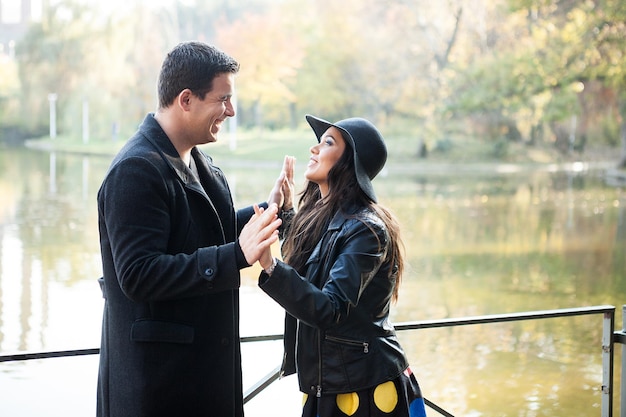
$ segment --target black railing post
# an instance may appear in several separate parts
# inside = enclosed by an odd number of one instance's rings
[[[626,417],[626,347],[622,341],[622,345],[621,349],[622,353],[621,359],[620,388],[620,417]],[[621,336],[626,335],[626,305],[622,305],[622,329]]]
[[[613,339],[615,320],[615,309],[611,311],[605,311],[603,315],[602,353],[602,367],[603,371],[602,380],[602,387],[601,391],[602,399],[601,415],[604,417],[612,417],[613,413],[613,368],[614,358],[613,360],[614,346]]]
[[[622,330],[618,330],[613,333],[613,345],[617,344],[621,344],[621,358],[620,371],[621,369],[620,378],[620,417],[626,417],[626,305],[622,305]]]

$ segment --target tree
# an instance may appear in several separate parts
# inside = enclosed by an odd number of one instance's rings
[[[624,55],[624,42],[614,35],[623,32],[623,6],[617,1],[578,2],[561,0],[509,0],[509,8],[499,19],[509,30],[512,37],[508,37],[500,30],[491,50],[472,63],[468,71],[459,72],[455,85],[456,98],[450,102],[449,109],[456,114],[475,117],[491,113],[495,116],[486,123],[494,127],[488,135],[495,139],[516,136],[507,134],[515,130],[530,143],[534,143],[543,124],[550,128],[555,145],[564,152],[571,150],[574,120],[579,120],[576,126],[578,140],[584,144],[590,132],[597,137],[597,132],[591,132],[592,119],[599,117],[593,106],[589,106],[591,86],[595,79],[606,85],[608,80],[616,81],[615,70],[618,64],[615,60]]]
[[[593,65],[586,69],[589,78],[601,80],[605,85],[615,90],[617,117],[620,128],[619,133],[621,145],[621,152],[618,166],[626,169],[626,42],[624,38],[626,31],[626,4],[620,0],[604,0],[595,2],[593,10],[593,18],[590,25],[590,31],[593,35],[595,48],[591,51],[594,59]]]
[[[293,87],[298,71],[302,64],[304,56],[303,46],[299,39],[299,34],[293,25],[281,17],[280,9],[270,9],[259,15],[247,14],[230,24],[224,22],[218,25],[216,43],[240,62],[240,72],[237,77],[238,91],[238,107],[242,109],[249,108],[251,120],[247,121],[248,126],[263,127],[269,120],[282,121],[289,120],[291,107],[297,100]],[[270,116],[266,120],[265,115]]]
[[[48,122],[48,93],[56,93],[58,98],[57,109],[60,130],[69,136],[81,137],[82,104],[85,100],[90,106],[90,128],[97,138],[110,138],[117,125],[126,133],[132,132],[145,113],[155,108],[156,77],[165,51],[178,38],[176,28],[168,24],[168,17],[160,13],[160,9],[146,9],[140,2],[132,4],[125,14],[108,15],[78,2],[68,1],[56,4],[45,10],[45,15],[41,22],[32,26],[18,45],[17,57],[22,88],[21,113],[26,121],[33,124],[46,126]],[[155,34],[153,27],[161,28]]]

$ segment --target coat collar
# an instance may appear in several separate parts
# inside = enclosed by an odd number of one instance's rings
[[[154,113],[149,113],[145,118],[140,128],[140,130],[148,141],[153,144],[160,153],[166,162],[176,174],[179,179],[188,187],[202,194],[206,195],[205,191],[190,170],[183,161],[169,138],[157,121],[154,117]],[[192,150],[192,156],[198,165],[201,164],[206,166],[206,161],[203,154],[195,147]]]

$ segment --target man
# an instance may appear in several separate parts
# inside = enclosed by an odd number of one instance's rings
[[[179,416],[243,416],[243,408],[239,335],[239,270],[256,262],[264,248],[276,241],[281,220],[277,218],[278,207],[288,210],[292,206],[293,161],[287,161],[261,214],[254,215],[253,206],[235,212],[228,185],[222,172],[195,146],[215,141],[224,119],[235,115],[231,99],[239,63],[222,52],[201,42],[186,42],[175,47],[164,60],[158,82],[159,105],[155,114],[148,114],[138,130],[114,159],[98,193],[99,231],[104,274],[101,283],[105,300],[98,384],[97,415],[102,417]]]

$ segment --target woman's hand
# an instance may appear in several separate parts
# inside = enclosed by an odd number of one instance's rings
[[[268,205],[275,204],[281,209],[285,211],[293,208],[293,197],[295,192],[294,177],[295,158],[291,156],[285,156],[282,170],[273,187],[268,198]]]
[[[294,174],[295,164],[295,158],[291,156],[286,156],[284,161],[283,168],[283,172],[285,172],[285,176],[284,180],[282,184],[282,191],[284,198],[282,206],[283,211],[291,210],[293,207],[293,199],[295,192]]]

